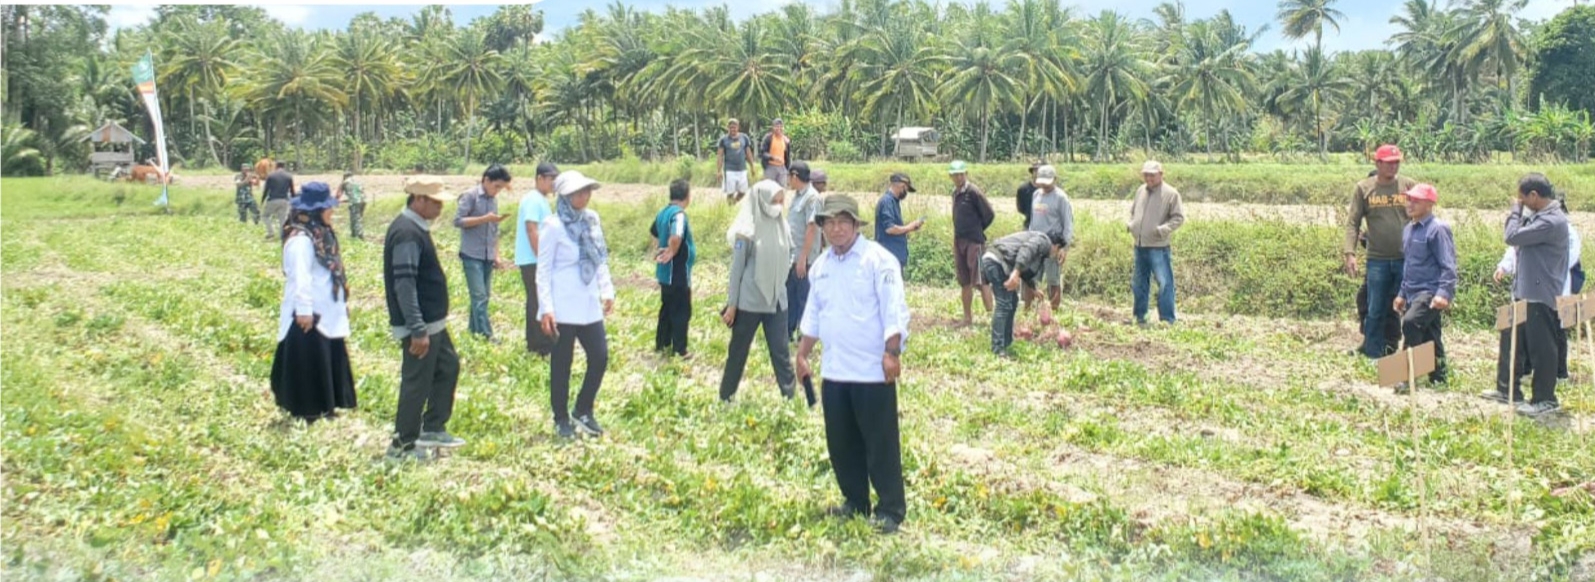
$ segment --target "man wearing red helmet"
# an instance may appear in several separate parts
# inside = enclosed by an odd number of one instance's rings
[[[1430,184],[1418,184],[1405,193],[1405,207],[1410,220],[1403,232],[1404,271],[1398,293],[1393,302],[1394,312],[1401,317],[1403,337],[1406,346],[1411,347],[1432,341],[1435,347],[1436,366],[1429,376],[1431,385],[1443,384],[1446,380],[1447,367],[1441,332],[1441,314],[1448,309],[1455,295],[1457,280],[1457,260],[1454,239],[1449,224],[1434,218],[1433,209],[1437,202],[1437,190]],[[1397,387],[1398,393],[1410,388],[1403,383]]]
[[[1386,317],[1396,317],[1389,309],[1402,281],[1403,265],[1403,231],[1409,220],[1406,207],[1406,195],[1416,184],[1415,180],[1398,175],[1402,154],[1395,145],[1383,145],[1375,153],[1376,175],[1358,182],[1351,197],[1343,249],[1344,266],[1348,275],[1355,276],[1357,272],[1356,252],[1363,224],[1367,222],[1367,262],[1366,277],[1369,311],[1362,324],[1364,340],[1361,351],[1368,358],[1382,358],[1393,346],[1387,346],[1382,330]]]

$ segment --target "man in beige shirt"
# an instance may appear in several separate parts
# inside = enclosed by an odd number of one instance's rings
[[[1159,289],[1157,303],[1160,321],[1172,324],[1175,320],[1175,287],[1172,269],[1170,247],[1172,233],[1184,223],[1184,217],[1179,191],[1163,181],[1163,170],[1160,162],[1148,161],[1142,165],[1143,184],[1135,193],[1127,229],[1134,240],[1134,263],[1132,285],[1134,301],[1133,313],[1137,325],[1146,325],[1151,278],[1155,275]]]

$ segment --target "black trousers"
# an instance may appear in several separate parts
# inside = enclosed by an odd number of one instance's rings
[[[562,423],[570,420],[569,395],[575,345],[579,341],[586,355],[587,369],[581,389],[577,397],[574,411],[575,417],[592,415],[597,393],[601,386],[608,364],[607,332],[603,320],[586,325],[558,324],[556,341],[551,358],[551,404],[555,421]]]
[[[822,398],[828,450],[837,483],[848,506],[861,513],[871,513],[870,488],[874,487],[879,502],[873,506],[874,515],[892,518],[901,524],[906,516],[906,503],[902,465],[896,385],[883,383],[849,383],[824,380],[822,386]]]
[[[780,390],[785,394],[793,394],[796,380],[789,351],[786,309],[771,313],[757,313],[738,310],[733,326],[726,366],[723,373],[720,394],[721,400],[730,400],[739,389],[755,334],[762,327],[773,370]]]
[[[443,432],[452,414],[459,372],[459,360],[448,330],[430,336],[430,347],[423,357],[418,358],[409,353],[409,348],[412,338],[407,338],[400,343],[403,351],[401,370],[401,381],[396,422],[396,434],[392,444],[396,447],[410,446],[418,440],[421,432]]]
[[[1442,327],[1442,313],[1429,307],[1434,295],[1428,291],[1413,296],[1400,320],[1405,347],[1413,347],[1432,341],[1435,347],[1436,365],[1435,370],[1429,374],[1430,383],[1445,383],[1447,376],[1447,364],[1441,331]]]
[[[692,315],[692,289],[685,285],[661,285],[661,302],[656,326],[655,351],[663,351],[668,348],[678,355],[683,356],[688,354],[687,344],[690,320]]]
[[[539,307],[537,295],[538,291],[536,273],[536,264],[519,266],[526,294],[525,307],[525,327],[526,347],[528,352],[546,356],[550,353],[554,345],[554,339],[543,332],[538,316]]]
[[[1503,394],[1508,394],[1513,401],[1522,402],[1524,398],[1522,391],[1522,378],[1532,371],[1532,403],[1557,401],[1555,394],[1558,367],[1563,354],[1557,340],[1557,332],[1560,328],[1559,318],[1555,309],[1547,304],[1529,303],[1526,322],[1517,327],[1516,366],[1516,378],[1509,378],[1511,359],[1511,337],[1505,332],[1501,333],[1498,362],[1497,389]]]

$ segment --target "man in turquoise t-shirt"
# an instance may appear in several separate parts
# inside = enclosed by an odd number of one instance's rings
[[[553,348],[554,339],[544,333],[537,317],[538,309],[536,270],[537,272],[538,226],[552,211],[547,198],[553,191],[553,182],[559,171],[554,164],[545,161],[538,164],[535,179],[535,190],[524,195],[520,201],[517,216],[515,261],[520,270],[526,293],[525,308],[525,331],[527,351],[546,357]]]
[[[669,194],[670,203],[657,214],[650,231],[656,242],[656,276],[661,292],[661,305],[657,321],[655,351],[662,354],[667,350],[682,358],[689,357],[687,345],[692,306],[691,272],[696,258],[695,243],[685,210],[691,201],[690,184],[683,178],[670,183]]]

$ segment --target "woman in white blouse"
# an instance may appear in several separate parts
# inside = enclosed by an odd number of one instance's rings
[[[292,201],[290,215],[282,228],[283,264],[286,282],[280,313],[278,341],[271,373],[271,385],[277,405],[296,418],[309,422],[335,416],[338,408],[351,409],[356,406],[356,397],[345,339],[349,335],[348,289],[337,238],[333,230],[333,208],[338,205],[326,183],[311,182],[304,185],[299,196]]]
[[[539,319],[544,333],[556,339],[550,359],[551,402],[557,435],[561,438],[573,438],[577,430],[592,436],[600,436],[604,432],[593,416],[594,403],[608,364],[607,334],[604,317],[612,311],[615,295],[607,260],[608,253],[598,214],[588,208],[593,192],[600,184],[576,171],[566,171],[556,177],[554,187],[557,194],[556,212],[546,217],[540,226],[537,267]],[[575,343],[579,341],[586,355],[587,371],[572,414],[568,402]]]

